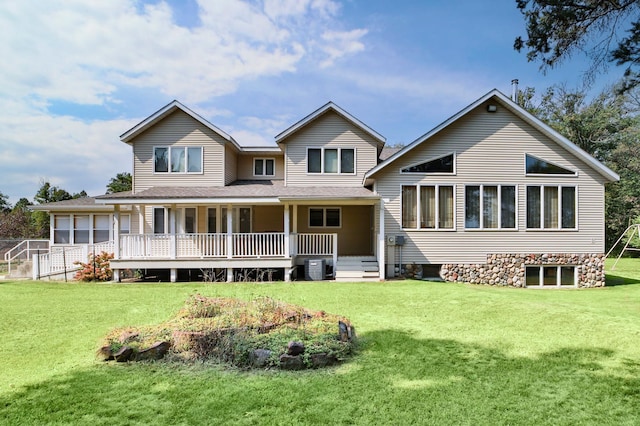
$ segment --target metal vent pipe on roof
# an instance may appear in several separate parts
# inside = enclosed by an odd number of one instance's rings
[[[512,82],[512,94],[511,99],[515,102],[517,103],[518,93],[518,86],[519,80],[517,79],[512,79],[511,84]]]

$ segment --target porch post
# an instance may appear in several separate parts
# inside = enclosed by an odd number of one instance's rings
[[[227,250],[227,258],[230,259],[233,257],[233,247],[232,234],[233,216],[232,205],[228,204],[226,207],[227,214],[226,217],[226,228]]]
[[[167,215],[165,213],[165,221],[168,220],[169,229],[170,237],[170,259],[176,259],[176,223],[176,211],[175,204],[172,204],[169,209],[169,218],[167,219]],[[177,268],[170,268],[170,282],[177,282]]]
[[[285,204],[284,207],[284,251],[285,257],[289,257],[291,255],[290,248],[290,208],[289,204]]]
[[[139,221],[138,226],[138,234],[144,234],[145,232],[145,205],[142,205],[142,204],[138,206],[138,217]]]
[[[114,206],[113,225],[113,229],[114,251],[114,259],[120,259],[120,208],[119,204]],[[120,269],[113,269],[113,281],[120,282]]]
[[[49,216],[50,228],[50,240],[49,244],[50,246],[54,245],[55,237],[55,216],[52,212]],[[70,221],[69,230],[70,235],[71,233],[71,223]],[[69,234],[69,238],[70,240],[70,236]]]
[[[114,251],[114,258],[119,260],[120,256],[120,208],[119,204],[114,206],[113,223],[113,229]]]
[[[380,280],[384,280],[386,275],[385,276],[386,256],[386,248],[385,225],[385,216],[384,201],[381,197],[379,207],[379,223],[378,246],[377,254],[378,258],[379,276]]]
[[[233,246],[232,226],[233,224],[233,214],[232,205],[228,204],[226,208],[227,210],[227,218],[226,216],[227,230],[226,238],[227,246],[227,258],[232,259],[234,253]],[[230,262],[227,267],[227,282],[233,282],[233,269]]]
[[[176,211],[175,206],[176,205],[172,204],[169,209],[169,215],[168,220],[166,214],[164,219],[168,221],[168,227],[165,226],[165,229],[168,229],[170,236],[170,259],[176,259]]]
[[[333,238],[333,249],[332,247],[333,253],[333,277],[335,280],[337,267],[338,249],[338,235],[339,234],[336,233],[332,234]]]

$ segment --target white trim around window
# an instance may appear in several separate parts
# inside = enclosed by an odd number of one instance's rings
[[[402,185],[400,189],[401,195],[401,221],[402,229],[407,230],[434,231],[456,231],[456,184],[434,184],[430,185],[422,184],[417,185]]]
[[[427,158],[426,160],[410,164],[405,167],[401,167],[399,171],[400,174],[421,175],[428,175],[432,176],[436,175],[456,175],[456,152],[450,152],[445,154],[434,157]],[[429,168],[428,163],[435,163],[439,160],[445,159],[450,156],[452,157],[451,171],[419,171],[420,166],[425,165],[425,168]],[[442,164],[436,164],[436,167],[442,167]]]
[[[466,184],[464,192],[464,208],[465,230],[474,231],[518,231],[518,205],[519,201],[518,192],[518,185],[512,184]],[[474,188],[477,188],[477,193],[473,200],[469,197]],[[470,211],[478,209],[476,212]]]
[[[574,265],[527,265],[525,271],[525,287],[530,288],[569,287],[576,287],[578,280],[578,267]]]
[[[113,240],[113,214],[107,213],[90,213],[68,214],[60,214],[54,213],[52,218],[53,224],[53,228],[52,243],[56,245],[94,244]]]
[[[274,177],[276,173],[275,170],[275,158],[253,158],[253,177]]]
[[[342,222],[342,214],[341,207],[320,207],[313,206],[308,208],[308,228],[341,228]]]
[[[153,174],[203,174],[204,150],[202,146],[175,146],[153,146]]]
[[[579,201],[578,187],[573,185],[526,185],[526,200],[525,204],[526,214],[526,229],[529,231],[577,231],[579,220]]]
[[[572,169],[541,158],[532,154],[524,153],[525,176],[534,177],[578,177],[578,171]],[[543,169],[547,167],[561,171],[558,173],[552,173],[544,170],[534,171],[537,168]],[[539,162],[538,166],[532,162]]]
[[[327,175],[355,175],[357,162],[356,151],[355,147],[307,147],[306,152],[307,174],[312,175],[326,174]]]

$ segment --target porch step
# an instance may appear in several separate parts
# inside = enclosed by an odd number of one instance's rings
[[[350,256],[348,257],[339,257],[337,260],[335,281],[379,281],[379,268],[377,260],[371,256]]]

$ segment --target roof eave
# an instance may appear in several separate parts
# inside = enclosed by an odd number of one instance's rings
[[[233,144],[236,149],[242,150],[242,147],[236,142],[234,138],[196,113],[192,110],[176,100],[174,100],[163,107],[124,133],[120,137],[121,141],[130,144],[134,138],[163,119],[174,111],[178,109],[182,111],[194,119],[218,134],[227,141]]]
[[[346,119],[374,138],[378,145],[384,145],[386,142],[386,138],[340,107],[331,101],[330,101],[294,124],[279,134],[275,136],[275,142],[279,144],[284,143],[284,140],[295,133],[302,128],[327,112],[327,111],[332,110]]]
[[[468,106],[446,120],[408,145],[365,173],[364,177],[364,181],[369,181],[378,172],[425,141],[455,122],[460,118],[490,99],[494,97],[498,99],[502,104],[512,112],[573,154],[595,170],[609,181],[614,182],[620,179],[618,175],[596,159],[553,129],[524,109],[519,106],[509,98],[498,90],[494,89],[489,92]]]

